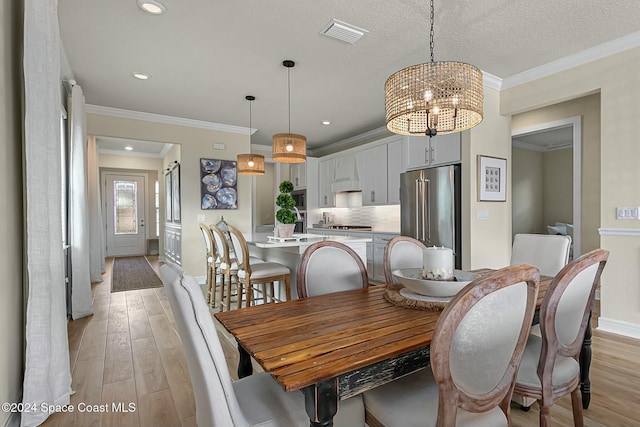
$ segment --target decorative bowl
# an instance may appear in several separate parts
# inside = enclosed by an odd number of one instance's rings
[[[408,269],[402,269],[393,271],[392,273],[402,285],[410,290],[419,294],[435,297],[449,297],[454,295],[472,281],[477,278],[476,274],[459,270],[454,270],[454,280],[449,281],[431,280],[422,279],[422,268],[410,268]]]

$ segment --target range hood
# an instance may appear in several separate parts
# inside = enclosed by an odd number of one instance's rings
[[[350,153],[337,158],[336,159],[334,174],[334,178],[332,184],[332,192],[336,193],[347,192],[354,192],[362,190],[359,179],[358,166],[357,158],[355,153]]]
[[[344,180],[342,181],[334,182],[332,185],[332,192],[336,193],[349,192],[362,192],[359,180]]]

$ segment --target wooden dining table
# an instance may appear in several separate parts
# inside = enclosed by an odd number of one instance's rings
[[[436,323],[442,311],[429,311],[406,308],[388,302],[384,296],[387,286],[375,285],[365,289],[348,291],[272,304],[258,305],[238,310],[218,313],[214,316],[237,339],[240,358],[238,374],[241,378],[252,373],[251,357],[288,392],[302,391],[311,426],[331,426],[340,401],[430,365],[430,346]],[[539,307],[552,278],[541,276],[537,306]],[[482,276],[492,271],[488,269],[473,270]]]

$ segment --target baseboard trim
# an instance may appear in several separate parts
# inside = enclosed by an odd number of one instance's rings
[[[597,330],[617,334],[636,339],[640,339],[640,324],[637,324],[618,320],[599,317]]]

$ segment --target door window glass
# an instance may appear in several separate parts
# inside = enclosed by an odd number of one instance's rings
[[[137,192],[137,183],[134,181],[114,181],[113,185],[114,203],[114,209],[113,216],[115,235],[123,235],[138,234]]]

